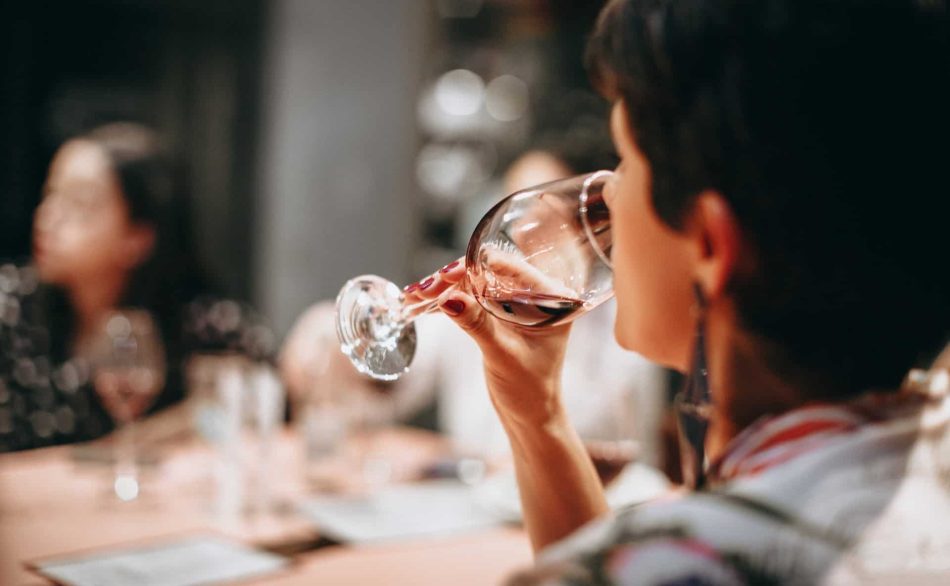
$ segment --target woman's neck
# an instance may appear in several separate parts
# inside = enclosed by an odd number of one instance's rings
[[[127,282],[127,275],[121,271],[111,275],[99,275],[93,278],[86,278],[80,283],[74,284],[67,288],[67,295],[76,317],[75,328],[71,342],[74,353],[81,349],[94,333],[99,322],[106,313],[114,308],[119,304]]]
[[[764,348],[753,337],[738,330],[732,307],[720,310],[720,316],[711,311],[707,320],[707,360],[710,387],[713,397],[713,414],[706,441],[706,450],[711,460],[717,457],[734,437],[762,416],[780,414],[805,404],[813,394],[807,389],[802,389],[776,375],[764,362]]]

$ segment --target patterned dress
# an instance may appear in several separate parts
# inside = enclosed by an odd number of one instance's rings
[[[0,452],[20,450],[95,439],[113,430],[114,424],[99,400],[90,382],[90,367],[84,359],[70,356],[64,350],[67,335],[55,325],[56,309],[50,302],[50,291],[38,283],[34,268],[5,264],[0,266]],[[185,393],[182,373],[184,360],[194,352],[231,350],[262,360],[271,359],[275,345],[272,333],[253,310],[234,301],[202,297],[182,305],[163,334],[167,355],[166,385],[151,409],[155,411],[182,399]]]
[[[624,510],[611,519],[596,521],[542,553],[535,568],[513,577],[511,584],[741,585],[745,584],[950,584],[950,371],[936,370],[920,376],[917,386],[895,395],[869,394],[847,404],[814,405],[760,420],[733,440],[726,451],[709,469],[709,487],[703,491],[678,495]]]

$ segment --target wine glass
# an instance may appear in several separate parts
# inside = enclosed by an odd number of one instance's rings
[[[467,284],[480,304],[494,317],[525,327],[540,328],[568,322],[612,297],[611,242],[610,214],[603,197],[604,188],[613,175],[608,170],[555,181],[513,193],[494,206],[479,222],[468,243],[465,258]],[[435,299],[407,305],[400,287],[378,276],[364,275],[347,281],[337,297],[337,332],[343,351],[359,371],[379,380],[393,381],[407,371],[416,350],[415,317],[436,309]]]
[[[150,313],[140,309],[124,309],[111,312],[101,321],[93,343],[91,359],[96,391],[116,425],[114,494],[122,501],[133,501],[139,496],[139,483],[134,432],[135,421],[146,411],[163,385],[165,376],[165,357],[159,331]]]

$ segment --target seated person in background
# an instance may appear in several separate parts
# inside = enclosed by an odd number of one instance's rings
[[[435,273],[429,286],[412,294],[437,303],[481,348],[493,404],[511,441],[527,531],[540,555],[538,565],[513,579],[514,584],[947,584],[950,555],[950,387],[945,370],[918,377],[950,337],[950,281],[947,270],[947,219],[932,206],[950,191],[946,160],[950,121],[950,20],[945,3],[892,0],[877,2],[611,0],[602,12],[588,46],[593,78],[613,104],[611,128],[621,161],[604,191],[612,222],[616,338],[624,347],[684,372],[710,396],[680,413],[709,426],[691,445],[705,450],[695,489],[613,513],[566,408],[557,375],[569,328],[519,329],[488,315],[465,288],[449,289],[464,278],[464,266]]]
[[[187,214],[179,179],[151,131],[132,123],[113,123],[64,143],[52,159],[41,202],[33,220],[33,264],[21,267],[6,263],[0,270],[0,305],[3,309],[0,324],[0,451],[18,450],[97,438],[111,432],[113,423],[92,386],[88,361],[84,358],[103,316],[115,308],[132,306],[150,310],[160,330],[168,368],[165,385],[151,409],[157,411],[183,399],[182,362],[192,346],[242,349],[261,357],[268,355],[272,344],[267,333],[252,327],[256,319],[234,302],[219,303],[195,297],[203,292],[189,246]],[[230,319],[218,319],[221,312],[232,314]]]
[[[367,391],[376,385],[389,384],[400,416],[405,419],[436,399],[438,426],[460,451],[489,456],[503,455],[509,451],[507,439],[490,403],[477,347],[473,341],[441,314],[424,315],[417,319],[418,347],[410,371],[394,383],[379,383],[360,376],[339,351],[335,338],[334,308],[332,302],[322,302],[307,310],[286,340],[280,359],[281,372],[292,394],[300,396],[310,391],[313,384],[339,386],[356,392],[362,390],[369,401],[374,395]],[[658,428],[662,416],[665,378],[662,370],[637,355],[623,351],[609,335],[605,335],[614,319],[615,303],[609,301],[574,323],[563,374],[566,408],[583,437],[589,441],[633,439],[639,441],[640,459],[652,464],[656,463]],[[548,151],[529,151],[512,163],[505,174],[503,184],[504,194],[576,174],[558,155]],[[335,365],[323,364],[330,374],[315,381],[311,369],[321,348],[333,352]],[[321,338],[332,343],[319,343]]]

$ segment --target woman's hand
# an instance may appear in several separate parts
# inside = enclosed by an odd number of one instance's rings
[[[406,303],[437,299],[440,309],[472,336],[483,352],[486,380],[492,401],[510,439],[526,527],[536,551],[561,539],[592,519],[606,512],[607,504],[598,477],[580,439],[570,424],[560,401],[560,377],[570,325],[530,329],[495,319],[478,304],[465,277],[465,269],[461,259],[406,289]],[[500,281],[516,290],[519,279],[525,290],[550,292],[557,295],[570,296],[570,292],[550,288],[564,285],[546,282],[543,271],[515,265],[522,260],[503,256],[491,260],[496,284]]]
[[[406,288],[406,303],[411,304],[419,301],[437,299],[440,309],[472,337],[479,346],[483,355],[486,380],[496,409],[504,424],[534,425],[543,424],[549,419],[560,414],[560,377],[570,324],[535,329],[515,325],[492,317],[474,298],[467,278],[463,259],[459,259],[437,272]],[[510,277],[515,272],[499,270],[499,276]],[[522,278],[532,278],[523,269]]]

